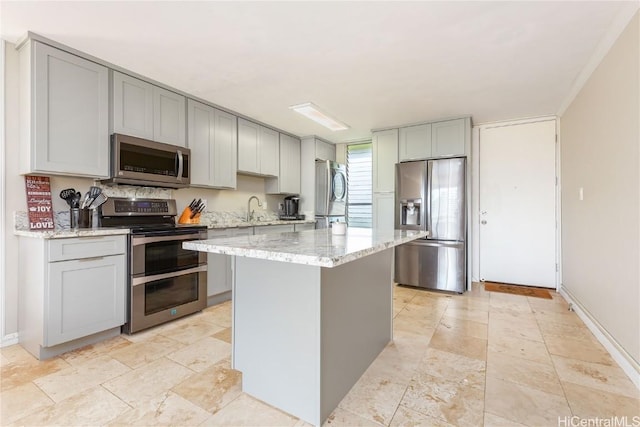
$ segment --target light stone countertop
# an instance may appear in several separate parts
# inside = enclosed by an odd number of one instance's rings
[[[426,237],[429,233],[421,231],[387,230],[356,228],[347,228],[347,235],[333,235],[330,229],[311,230],[299,232],[289,232],[264,235],[243,236],[184,242],[182,247],[192,250],[301,264],[324,267],[335,267],[413,240]]]
[[[14,234],[18,236],[46,239],[71,238],[78,237],[92,237],[114,235],[124,235],[129,234],[129,228],[114,228],[112,227],[108,228],[81,228],[76,230],[67,228],[65,229],[58,228],[54,230],[33,231],[21,229],[14,230]]]
[[[316,222],[315,220],[290,220],[268,219],[263,220],[253,220],[249,222],[241,220],[213,221],[207,222],[201,220],[201,225],[206,225],[208,229],[242,228],[249,227],[276,225],[308,224],[312,224]]]

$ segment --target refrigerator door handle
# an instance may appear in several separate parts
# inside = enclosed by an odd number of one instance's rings
[[[431,207],[432,199],[432,183],[433,165],[433,161],[427,161],[427,177],[425,189],[426,193],[426,209],[424,209],[424,213],[426,220],[426,229],[429,233],[429,238],[433,238],[435,234],[432,229],[432,205]]]
[[[460,247],[464,245],[464,242],[460,241],[444,241],[432,240],[422,239],[418,239],[404,244],[409,245],[417,246],[440,247]]]

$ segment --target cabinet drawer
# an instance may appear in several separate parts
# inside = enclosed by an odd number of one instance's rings
[[[117,236],[89,237],[49,240],[49,262],[88,258],[121,254],[126,253],[126,236],[122,235]]]

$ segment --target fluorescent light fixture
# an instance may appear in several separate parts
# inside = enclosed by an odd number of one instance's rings
[[[310,102],[301,104],[288,107],[289,108],[324,126],[333,131],[345,130],[349,128],[349,126],[342,122],[331,117],[326,113],[322,111],[314,104]]]

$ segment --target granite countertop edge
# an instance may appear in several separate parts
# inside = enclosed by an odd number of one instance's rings
[[[183,243],[183,248],[188,249],[220,254],[230,255],[290,263],[330,268],[338,266],[417,239],[429,235],[425,232],[419,232],[408,236],[397,237],[393,239],[394,240],[377,243],[369,247],[345,254],[339,254],[331,256],[317,255],[306,253],[294,253],[276,249],[271,249],[263,247],[235,247],[231,244],[216,244],[215,239],[203,241],[192,241]],[[281,233],[282,237],[290,233]]]
[[[92,237],[129,234],[130,230],[127,228],[120,228],[102,227],[98,228],[77,229],[62,228],[51,230],[44,230],[40,231],[36,230],[14,229],[14,235],[24,237],[51,239],[81,237]],[[298,224],[315,223],[315,220],[270,220],[266,221],[238,222],[231,222],[207,224],[193,224],[196,225],[205,225],[209,230],[233,228],[244,228],[260,226],[279,225],[291,225]]]

